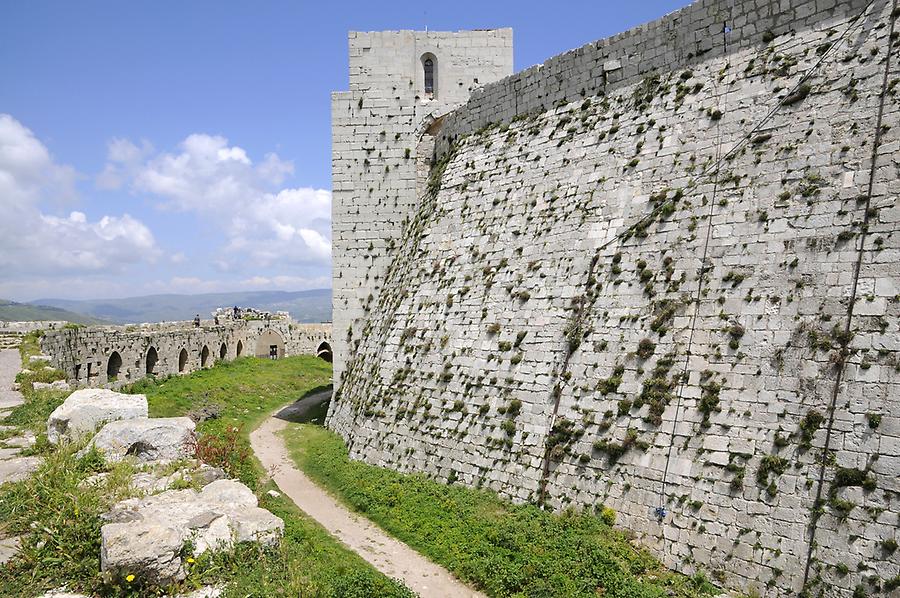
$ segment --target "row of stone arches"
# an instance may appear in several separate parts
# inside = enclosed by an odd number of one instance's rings
[[[144,374],[151,376],[160,374],[160,358],[158,349],[154,346],[150,346],[144,356]],[[114,382],[121,372],[123,365],[123,359],[120,351],[112,351],[107,360],[107,379]],[[189,369],[189,354],[187,349],[182,347],[178,354],[177,369],[178,373],[186,373]],[[213,364],[210,359],[211,352],[208,344],[204,344],[200,351],[200,367],[205,368]],[[225,360],[228,355],[228,343],[221,342],[218,352],[218,360]],[[235,346],[235,357],[241,357],[244,352],[244,342],[240,339]]]
[[[257,340],[255,353],[258,357],[276,359],[284,357],[284,342],[280,335],[273,331],[267,330]],[[164,368],[157,346],[152,345],[146,349],[142,357],[144,375],[153,376],[165,373],[175,373],[172,367]],[[123,356],[117,349],[109,354],[106,371],[108,381],[116,381],[122,371],[123,365]],[[177,355],[177,373],[181,374],[191,372],[190,353],[186,347],[181,347]],[[199,352],[199,365],[201,369],[213,366],[212,353],[209,344],[203,344]],[[315,352],[316,356],[330,363],[332,359],[332,350],[330,344],[326,341],[321,341]],[[229,355],[228,343],[222,341],[217,350],[218,360],[226,360]],[[243,340],[238,340],[234,347],[234,358],[242,357],[245,353],[245,346]],[[134,364],[140,371],[141,358]],[[88,370],[90,376],[90,364]],[[169,371],[160,371],[164,369]]]

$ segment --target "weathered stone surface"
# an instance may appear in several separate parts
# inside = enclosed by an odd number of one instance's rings
[[[144,418],[118,420],[107,424],[91,439],[84,452],[95,446],[109,462],[119,462],[127,456],[132,456],[139,462],[162,460],[177,460],[193,456],[195,438],[194,433],[195,425],[192,420],[186,417],[162,418]]]
[[[57,443],[64,437],[71,439],[84,434],[93,433],[97,427],[105,423],[123,419],[146,418],[148,411],[147,401],[145,395],[129,395],[115,392],[105,389],[77,389],[63,403],[53,411],[48,420],[47,429],[48,440],[52,443]]]
[[[131,499],[118,503],[104,518],[108,523],[102,527],[101,567],[103,571],[130,571],[156,583],[164,583],[183,578],[184,572],[180,552],[186,540],[192,540],[197,554],[213,549],[228,548],[236,542],[253,541],[269,544],[276,543],[283,533],[283,521],[271,513],[258,507],[256,498],[250,489],[234,480],[217,480],[204,487],[199,493],[193,490],[172,490],[144,499]]]
[[[18,457],[2,460],[0,460],[0,484],[8,482],[12,482],[19,481],[27,477],[37,470],[41,463],[40,457],[32,456],[28,457]]]
[[[48,363],[52,360],[51,356],[45,355],[34,355],[29,357],[29,364],[35,365]]]
[[[17,536],[0,539],[0,566],[11,560],[18,552],[20,546],[21,538]]]
[[[70,390],[70,384],[64,380],[58,380],[50,383],[36,382],[32,383],[34,390]]]
[[[221,468],[202,463],[197,467],[185,467],[171,474],[165,475],[159,471],[164,466],[162,462],[158,467],[150,467],[133,475],[130,484],[133,489],[148,495],[156,494],[170,489],[180,483],[195,483],[201,487],[205,486],[214,481],[228,478]],[[82,481],[81,486],[99,486],[105,484],[110,474],[103,472],[91,476]],[[154,465],[149,463],[145,465]]]
[[[760,0],[754,3],[708,0],[623,34],[595,42],[474,91],[466,103],[431,123],[433,102],[423,98],[413,34],[350,34],[350,90],[333,94],[334,394],[326,423],[348,441],[351,458],[492,489],[515,501],[544,500],[555,509],[603,503],[668,565],[689,572],[700,568],[749,594],[799,594],[808,570],[838,598],[848,598],[873,575],[889,580],[900,573],[898,558],[877,548],[893,533],[898,515],[900,348],[899,260],[900,112],[886,56],[892,53],[890,4],[855,0]],[[844,521],[830,511],[816,519],[815,496],[827,496],[836,468],[828,467],[821,486],[816,455],[833,454],[835,466],[867,469],[872,479]],[[474,66],[457,60],[439,33],[431,32],[440,64],[474,74],[502,42],[474,48]],[[547,442],[561,438],[566,445],[545,461]],[[594,446],[627,450],[617,461]],[[836,365],[844,370],[833,411]],[[660,523],[652,514],[662,503],[669,512]],[[506,410],[513,399],[522,403],[514,418]],[[883,132],[872,169],[873,142]],[[758,471],[784,459],[777,472]]]
[[[36,436],[31,431],[27,431],[18,436],[14,436],[1,441],[0,443],[10,447],[20,448],[27,448],[33,446],[36,442]]]

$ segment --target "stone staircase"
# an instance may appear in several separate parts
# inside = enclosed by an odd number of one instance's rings
[[[0,350],[9,349],[15,349],[19,347],[23,334],[22,332],[8,331],[0,331]]]

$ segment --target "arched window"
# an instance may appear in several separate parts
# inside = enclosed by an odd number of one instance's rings
[[[149,375],[154,375],[156,372],[156,368],[158,361],[158,351],[153,347],[149,347],[146,357],[146,373]]]
[[[434,89],[434,66],[432,58],[427,58],[424,62],[424,69],[425,91],[426,94],[433,95]]]
[[[437,75],[436,71],[437,67],[437,61],[435,56],[429,53],[422,56],[421,60],[423,69],[424,79],[424,97],[428,99],[434,98],[436,94]]]
[[[108,360],[107,372],[107,376],[110,381],[115,381],[119,375],[123,361],[120,355],[117,351],[113,351]]]

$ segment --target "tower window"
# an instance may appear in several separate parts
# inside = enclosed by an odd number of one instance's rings
[[[424,93],[426,98],[433,98],[435,94],[435,61],[434,57],[430,55],[426,55],[422,60],[424,76]]]

